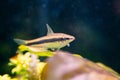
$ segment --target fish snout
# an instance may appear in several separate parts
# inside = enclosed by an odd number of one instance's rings
[[[71,36],[70,40],[74,41],[75,39],[75,37],[73,36]]]

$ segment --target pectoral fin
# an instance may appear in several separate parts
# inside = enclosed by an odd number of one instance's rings
[[[46,24],[48,32],[47,31],[47,35],[53,34],[54,33],[50,26],[47,24]]]
[[[68,47],[70,47],[70,44],[67,44]]]
[[[25,41],[25,40],[18,39],[14,39],[15,42],[20,45],[22,44],[22,45],[26,44]]]

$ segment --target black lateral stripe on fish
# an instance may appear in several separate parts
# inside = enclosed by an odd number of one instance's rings
[[[71,39],[69,38],[54,38],[52,39],[48,39],[39,41],[26,44],[28,46],[36,44],[40,44],[52,42],[63,41]]]

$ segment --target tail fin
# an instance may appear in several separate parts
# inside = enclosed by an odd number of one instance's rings
[[[25,40],[18,39],[14,39],[15,42],[20,45],[23,44],[25,44]]]

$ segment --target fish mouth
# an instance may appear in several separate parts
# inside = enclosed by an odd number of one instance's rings
[[[75,39],[74,35],[73,37],[72,35],[69,39],[70,41],[74,41]]]

